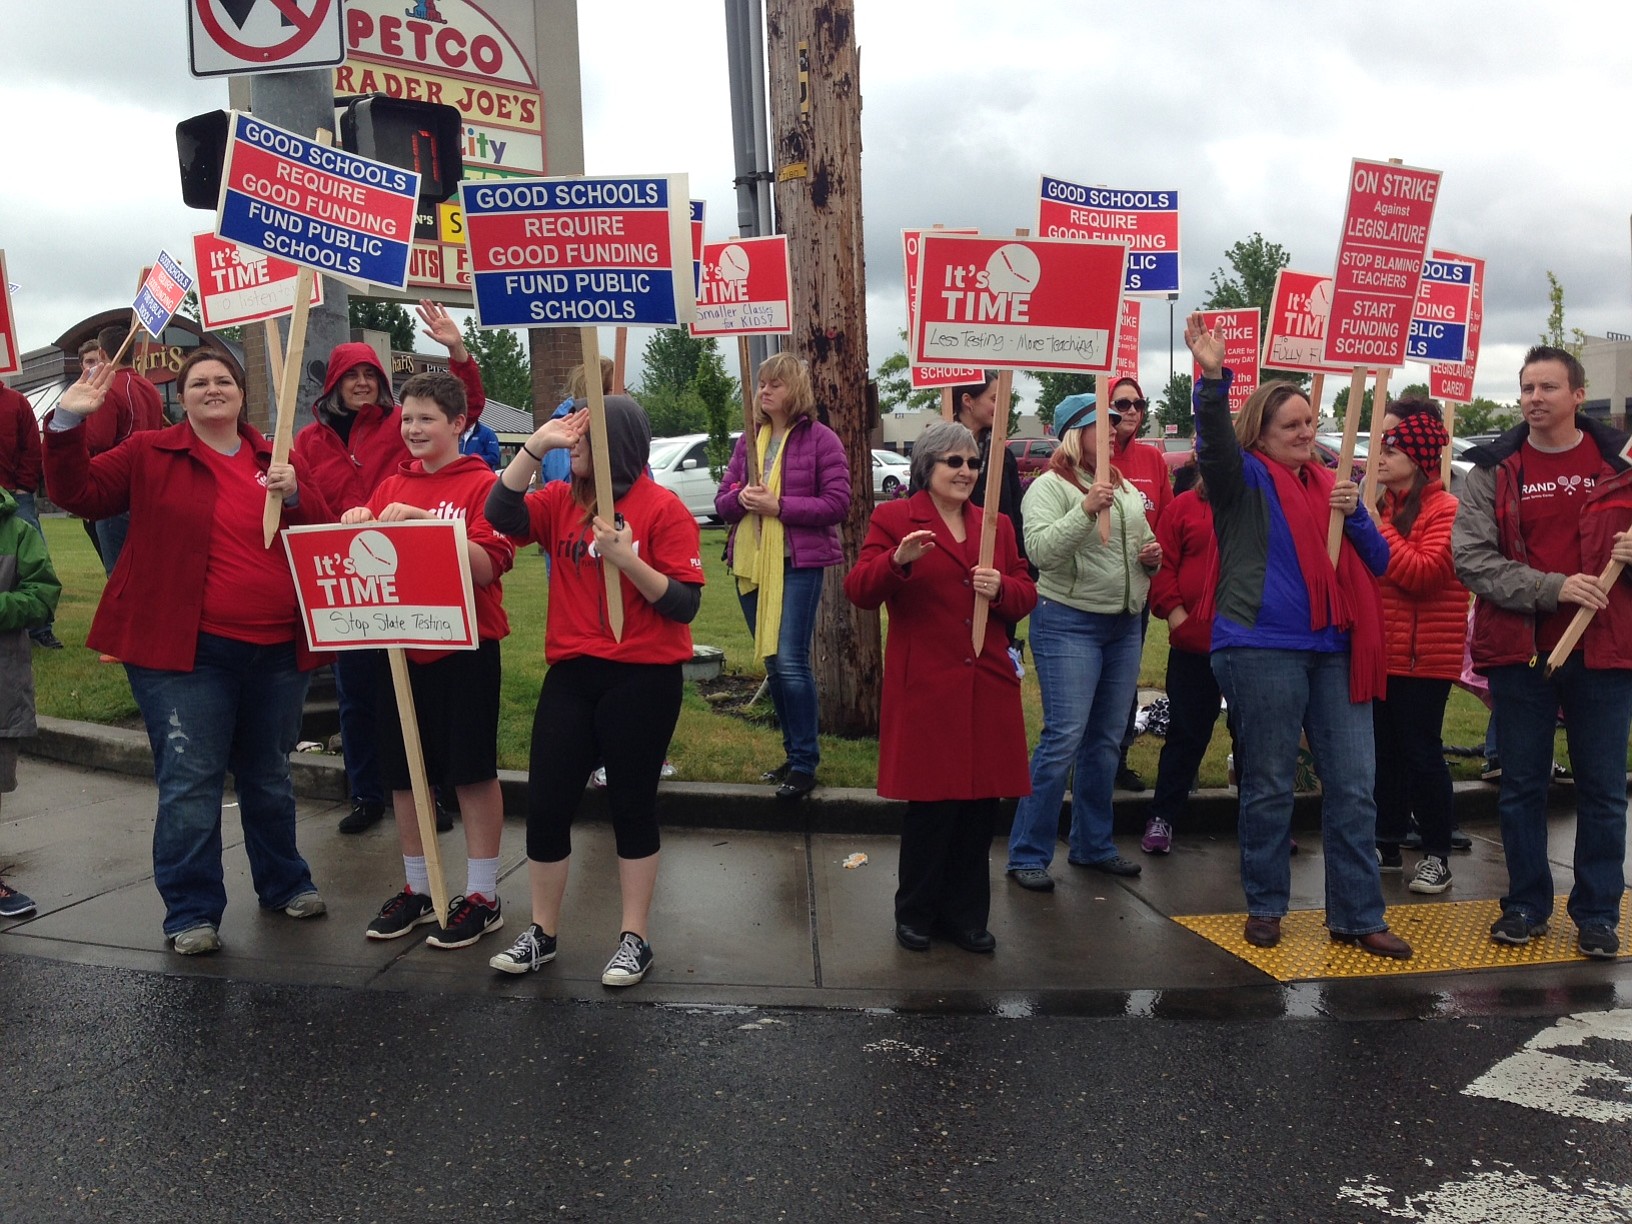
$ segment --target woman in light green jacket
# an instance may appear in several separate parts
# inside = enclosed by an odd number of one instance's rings
[[[1023,499],[1027,552],[1038,569],[1038,600],[1030,622],[1030,640],[1041,691],[1045,725],[1031,761],[1031,794],[1018,805],[1010,841],[1008,872],[1022,888],[1044,892],[1054,888],[1050,871],[1063,795],[1073,770],[1069,862],[1114,875],[1137,876],[1140,866],[1120,856],[1112,839],[1112,792],[1127,715],[1135,696],[1142,642],[1138,617],[1161,554],[1145,516],[1143,497],[1113,469],[1101,475],[1094,473],[1095,396],[1079,395],[1064,398],[1055,410],[1060,443],[1047,470],[1035,480]],[[1111,517],[1110,542],[1101,543],[1100,516]]]

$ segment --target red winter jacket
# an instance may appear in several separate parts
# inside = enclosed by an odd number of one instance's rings
[[[9,387],[0,386],[0,487],[12,492],[33,493],[39,488],[41,472],[40,428],[35,418],[32,406],[26,397]]]
[[[1189,616],[1177,629],[1170,629],[1170,646],[1194,654],[1210,655],[1218,557],[1218,549],[1211,505],[1193,488],[1175,498],[1155,528],[1156,537],[1162,548],[1162,565],[1151,580],[1149,601],[1152,614],[1164,620],[1177,608],[1183,607]]]
[[[208,460],[194,452],[204,445],[185,421],[162,430],[139,431],[120,445],[95,457],[89,456],[83,427],[45,434],[45,468],[53,501],[91,521],[130,511],[129,535],[94,616],[86,645],[130,664],[161,670],[190,671],[194,665],[214,520],[217,481]],[[320,490],[302,479],[298,506],[283,509],[282,525],[331,522],[334,517]],[[250,426],[240,423],[239,433],[264,472],[271,459],[271,443]],[[291,620],[290,629],[301,669],[312,669],[328,659],[307,652],[301,626]],[[268,566],[288,567],[283,549],[277,542],[266,554]],[[296,460],[297,477],[304,471]]]
[[[165,428],[169,424],[164,415],[162,397],[157,387],[147,378],[130,367],[119,367],[108,392],[103,411],[111,404],[119,409],[122,416],[128,408],[131,432]]]
[[[364,363],[374,369],[384,403],[366,406],[356,411],[348,437],[343,440],[336,429],[321,418],[304,427],[295,438],[291,453],[303,479],[317,486],[336,514],[366,504],[380,482],[413,459],[401,436],[401,416],[390,390],[391,384],[370,345],[355,342],[338,345],[331,354],[322,394],[328,397],[346,372]],[[469,423],[478,419],[486,399],[477,362],[450,362],[450,371],[465,385]]]
[[[1459,502],[1435,479],[1422,489],[1421,508],[1408,536],[1402,536],[1392,525],[1403,503],[1403,497],[1387,493],[1382,504],[1380,530],[1390,549],[1388,568],[1379,581],[1384,609],[1384,626],[1388,675],[1453,680],[1460,678],[1467,629],[1468,593],[1456,576],[1451,553],[1451,533]]]

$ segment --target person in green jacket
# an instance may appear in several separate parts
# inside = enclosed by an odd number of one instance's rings
[[[1112,839],[1112,792],[1126,716],[1136,688],[1141,651],[1140,613],[1162,553],[1145,516],[1143,496],[1115,470],[1094,472],[1095,396],[1077,394],[1063,399],[1054,412],[1060,441],[1047,469],[1030,487],[1023,501],[1027,553],[1038,570],[1038,600],[1030,621],[1031,646],[1041,690],[1045,726],[1031,760],[1031,794],[1020,802],[1012,827],[1007,871],[1019,886],[1034,891],[1051,891],[1054,883],[1048,869],[1053,857],[1058,821],[1068,777],[1073,781],[1068,860],[1073,864],[1120,876],[1138,875],[1140,866],[1120,856]],[[1101,542],[1100,519],[1110,516],[1109,543]]]

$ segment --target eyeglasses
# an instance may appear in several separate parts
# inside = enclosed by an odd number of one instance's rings
[[[1142,413],[1148,408],[1148,400],[1141,398],[1136,399],[1128,398],[1112,400],[1112,408],[1123,414],[1133,409]]]
[[[982,466],[982,460],[977,457],[967,457],[955,454],[941,457],[937,460],[955,471],[967,466],[971,472],[978,472]]]

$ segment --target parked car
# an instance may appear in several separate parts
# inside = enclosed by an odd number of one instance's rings
[[[1059,447],[1058,439],[1050,437],[1042,438],[1015,438],[1008,441],[1007,447],[1017,460],[1019,473],[1022,478],[1040,473],[1046,469],[1053,453]]]
[[[691,434],[652,440],[648,464],[653,480],[677,494],[690,512],[697,518],[719,521],[713,503],[719,486],[710,471],[708,457],[708,434]],[[733,446],[740,433],[735,433],[731,435]]]
[[[1322,432],[1316,434],[1315,443],[1316,454],[1327,468],[1335,471],[1339,465],[1343,441],[1342,432]],[[1357,435],[1351,470],[1351,479],[1358,483],[1364,481],[1369,445],[1369,435]]]
[[[895,498],[897,491],[907,486],[911,459],[896,452],[883,449],[872,449],[873,482],[875,499]]]
[[[1164,452],[1164,458],[1170,477],[1172,473],[1194,461],[1194,439],[1175,436],[1165,437],[1155,440]]]

